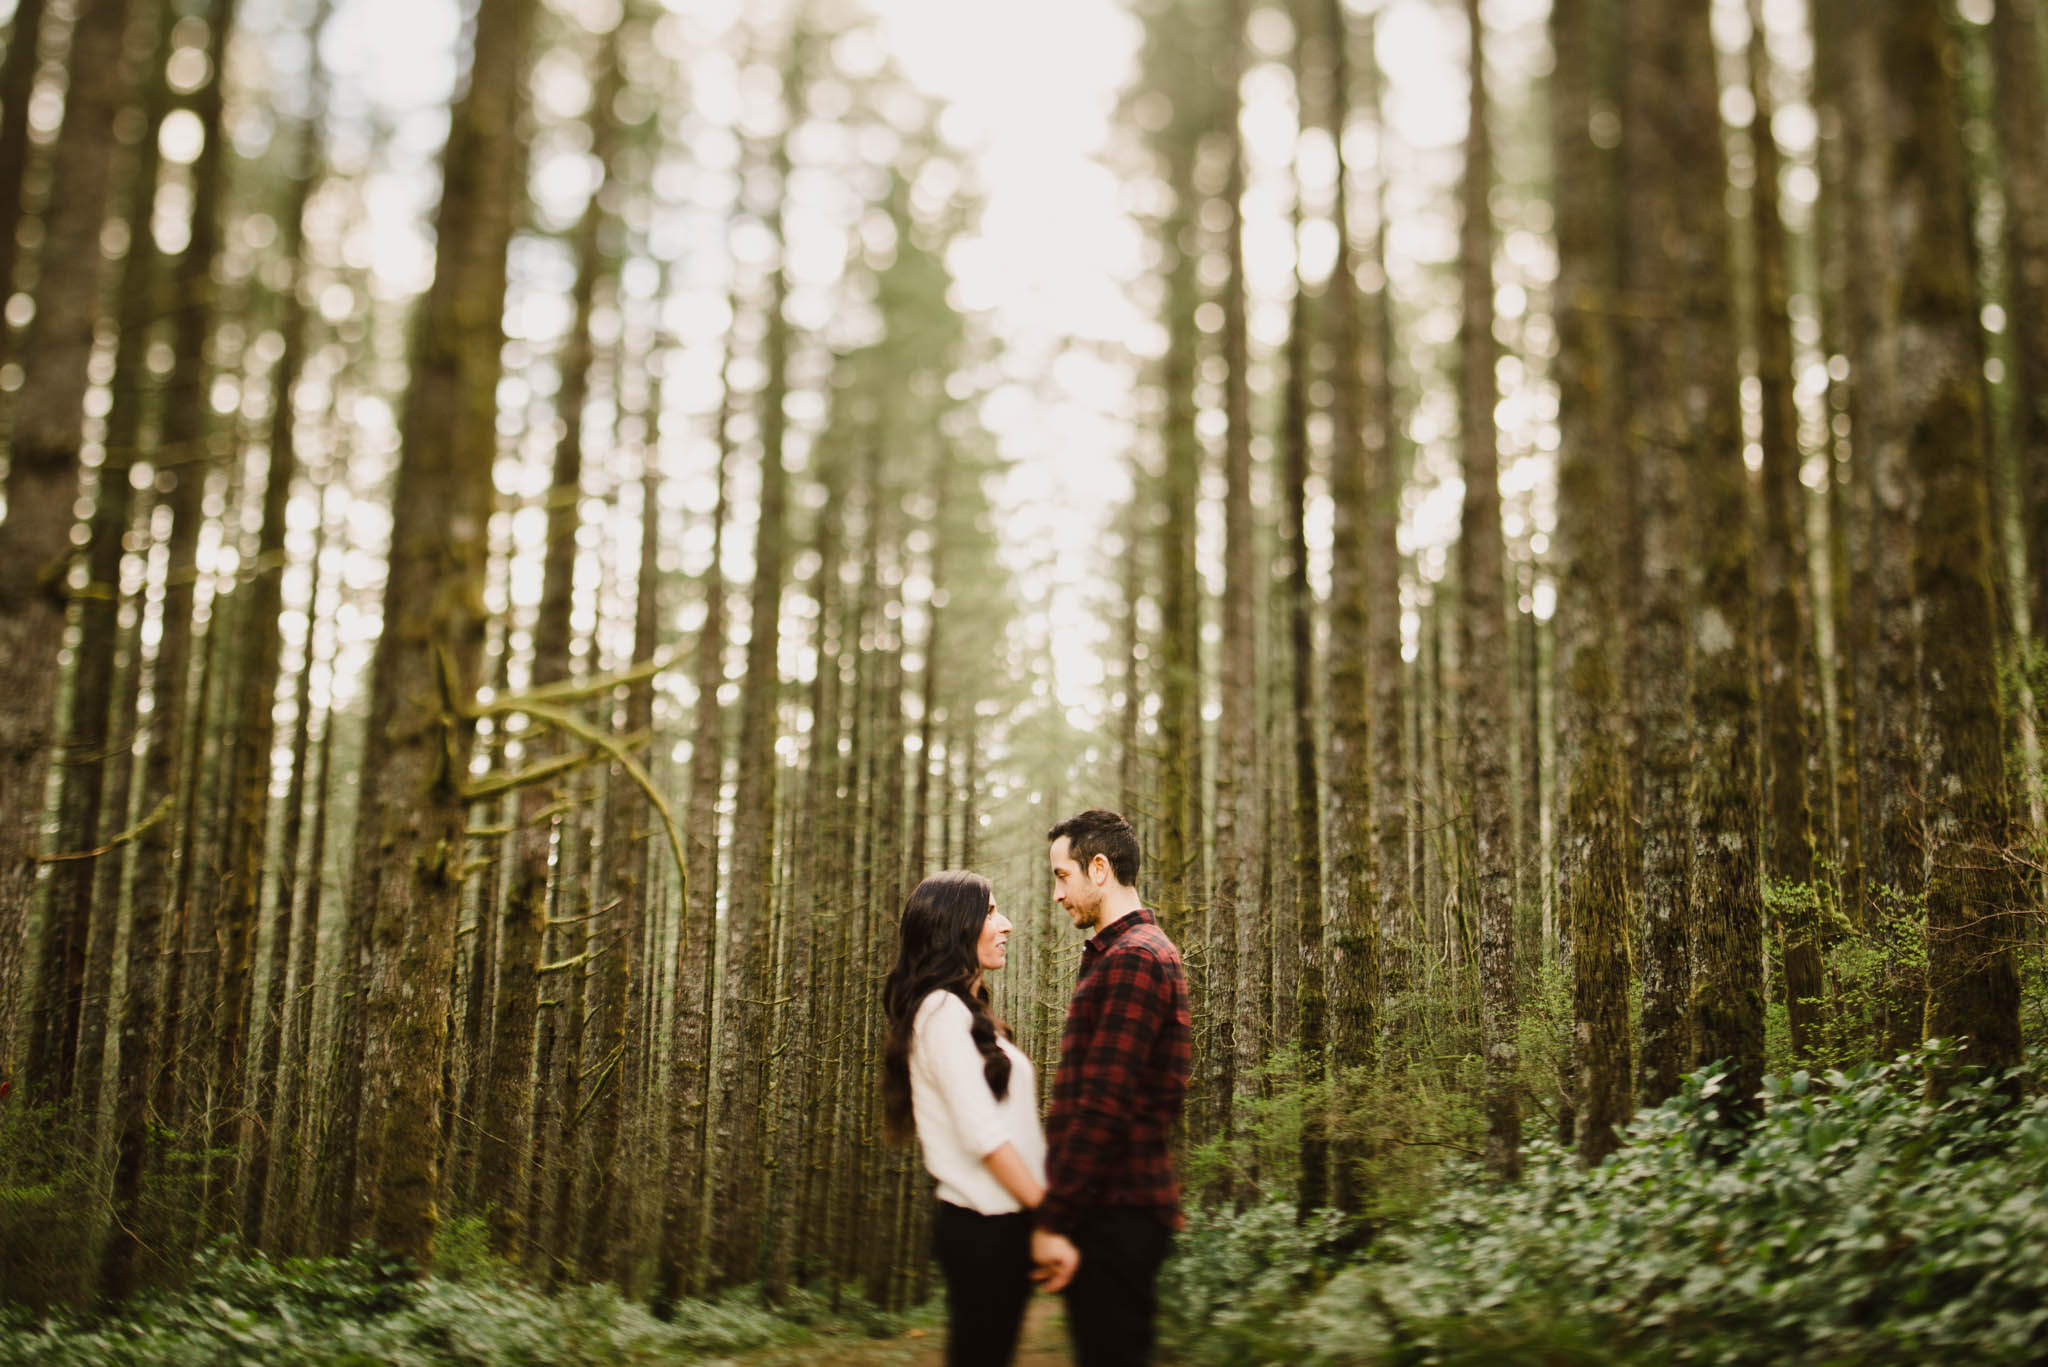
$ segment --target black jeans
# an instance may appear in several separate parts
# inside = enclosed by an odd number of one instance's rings
[[[1014,1356],[1025,1306],[1031,1291],[1031,1215],[1027,1212],[988,1216],[939,1200],[934,1221],[933,1251],[946,1282],[948,1317],[946,1367],[1008,1367]]]
[[[1153,1208],[1111,1208],[1096,1211],[1075,1232],[1072,1239],[1081,1254],[1077,1274],[1065,1290],[1069,1330],[1079,1367],[1145,1367],[1153,1360],[1158,1274],[1171,1245],[1171,1230]]]

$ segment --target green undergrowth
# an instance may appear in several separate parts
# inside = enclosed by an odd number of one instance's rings
[[[147,1293],[103,1316],[32,1317],[26,1310],[0,1311],[0,1364],[47,1367],[435,1367],[594,1367],[630,1364],[677,1364],[830,1337],[892,1335],[920,1319],[879,1313],[851,1296],[835,1312],[823,1296],[797,1291],[771,1311],[753,1288],[712,1300],[683,1302],[664,1320],[606,1285],[582,1285],[544,1293],[492,1272],[414,1279],[405,1267],[366,1247],[345,1258],[275,1260],[214,1250],[199,1259],[185,1288]]]
[[[1165,1324],[1178,1359],[1189,1364],[1421,1364],[2004,1364],[2048,1361],[2048,1099],[2037,1095],[2037,1066],[2003,1089],[1959,1066],[1954,1049],[1935,1043],[1879,1066],[1768,1078],[1760,1122],[1745,1132],[1724,1128],[1724,1079],[1710,1070],[1691,1076],[1680,1095],[1636,1118],[1627,1145],[1590,1173],[1550,1141],[1530,1142],[1520,1184],[1493,1186],[1468,1165],[1446,1171],[1443,1194],[1419,1216],[1352,1252],[1335,1216],[1297,1225],[1287,1205],[1195,1214],[1164,1277]]]

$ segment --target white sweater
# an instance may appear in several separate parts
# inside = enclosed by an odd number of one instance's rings
[[[1016,1212],[1022,1207],[987,1167],[985,1158],[1006,1142],[1013,1145],[1029,1171],[1043,1183],[1047,1145],[1036,1107],[1034,1068],[1026,1055],[999,1035],[997,1042],[1011,1060],[1011,1073],[1005,1098],[998,1102],[987,1083],[983,1057],[971,1037],[972,1011],[956,994],[945,990],[931,992],[920,1004],[914,1021],[909,1063],[914,1121],[927,1169],[937,1181],[939,1199],[988,1215]]]

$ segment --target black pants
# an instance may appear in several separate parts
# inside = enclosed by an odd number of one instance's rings
[[[987,1216],[940,1200],[934,1220],[933,1251],[945,1278],[948,1310],[947,1367],[1008,1367],[1014,1356],[1025,1306],[1031,1291],[1031,1216],[1026,1212]]]
[[[1155,1210],[1143,1208],[1108,1208],[1091,1215],[1072,1237],[1081,1255],[1077,1274],[1065,1290],[1069,1330],[1079,1367],[1147,1367],[1154,1351],[1158,1274],[1170,1247],[1171,1232]]]

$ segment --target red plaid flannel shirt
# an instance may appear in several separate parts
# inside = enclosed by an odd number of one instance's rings
[[[1180,953],[1149,910],[1141,909],[1117,920],[1085,943],[1078,979],[1062,1033],[1061,1052],[1047,1123],[1049,1190],[1037,1214],[1038,1227],[1068,1235],[1096,1208],[1108,1206],[1154,1208],[1169,1226],[1180,1227],[1179,1188],[1170,1153],[1170,1128],[1181,1110],[1191,1065],[1191,1031],[1186,981]]]

